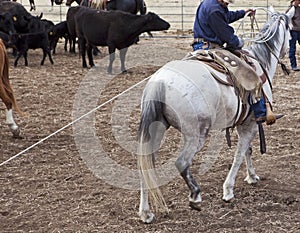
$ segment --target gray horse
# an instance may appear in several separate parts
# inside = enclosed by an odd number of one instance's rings
[[[171,126],[177,129],[183,134],[184,144],[180,154],[175,163],[177,168],[190,190],[189,202],[192,208],[198,209],[201,201],[200,188],[191,173],[190,167],[195,154],[201,150],[208,135],[210,129],[223,129],[233,126],[236,122],[236,114],[241,115],[241,101],[237,97],[233,87],[224,85],[214,79],[206,65],[196,60],[180,60],[167,63],[150,78],[144,90],[142,101],[142,108],[139,132],[138,164],[141,172],[141,195],[139,213],[141,220],[146,223],[150,223],[155,215],[151,212],[148,199],[149,192],[156,207],[163,209],[167,209],[163,196],[159,190],[159,186],[163,185],[166,174],[166,165],[155,167],[155,160],[158,156],[157,152],[166,130]],[[271,83],[265,83],[270,87],[279,59],[283,57],[288,49],[290,20],[287,15],[271,12],[269,20],[251,46],[246,49],[265,69]],[[223,185],[223,200],[228,201],[234,197],[233,189],[236,176],[242,161],[246,159],[247,176],[245,181],[250,184],[258,182],[259,178],[256,174],[251,161],[251,143],[258,131],[257,124],[252,113],[248,112],[250,116],[245,115],[243,123],[237,126],[237,130],[239,138],[237,148],[232,166]]]

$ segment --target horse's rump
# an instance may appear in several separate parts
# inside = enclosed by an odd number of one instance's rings
[[[178,60],[176,61],[171,61],[165,65],[153,75],[149,82],[163,82],[165,85],[166,112],[178,115],[176,119],[185,119],[186,122],[195,121],[200,115],[205,119],[210,119],[211,128],[226,128],[233,125],[233,122],[238,109],[238,100],[233,87],[224,85],[218,82],[211,74],[207,66],[206,65],[195,60]],[[187,128],[183,127],[182,122],[178,122],[174,117],[170,117],[168,120],[172,126],[185,131],[193,131],[193,128]],[[224,118],[224,111],[226,113],[227,119]]]

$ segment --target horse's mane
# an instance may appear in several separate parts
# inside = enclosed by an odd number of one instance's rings
[[[278,31],[280,23],[279,21],[283,18],[283,19],[285,23],[286,30],[289,26],[289,20],[288,16],[284,14],[274,13],[272,15],[269,20],[263,27],[259,33],[256,39],[252,44],[250,47],[250,49],[263,67],[267,68],[270,66],[271,60],[271,53],[269,48],[272,48],[274,50],[282,49],[280,48],[276,48],[276,44],[277,44],[279,40],[281,35],[279,35]],[[269,36],[272,35],[271,37]]]

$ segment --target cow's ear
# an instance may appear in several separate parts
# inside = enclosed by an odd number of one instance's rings
[[[43,12],[40,14],[41,15],[37,17],[40,19],[43,17]]]

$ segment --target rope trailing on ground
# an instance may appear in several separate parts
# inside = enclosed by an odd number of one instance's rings
[[[111,102],[129,91],[137,86],[151,78],[151,76],[150,76],[135,84],[129,88],[105,102],[83,115],[71,122],[61,128],[49,135],[45,137],[39,141],[32,145],[15,155],[6,160],[0,164],[0,167],[15,159],[31,149],[35,147],[48,139],[53,136],[57,134],[65,129],[70,126],[74,124],[90,114],[94,112],[102,107],[107,104]]]

